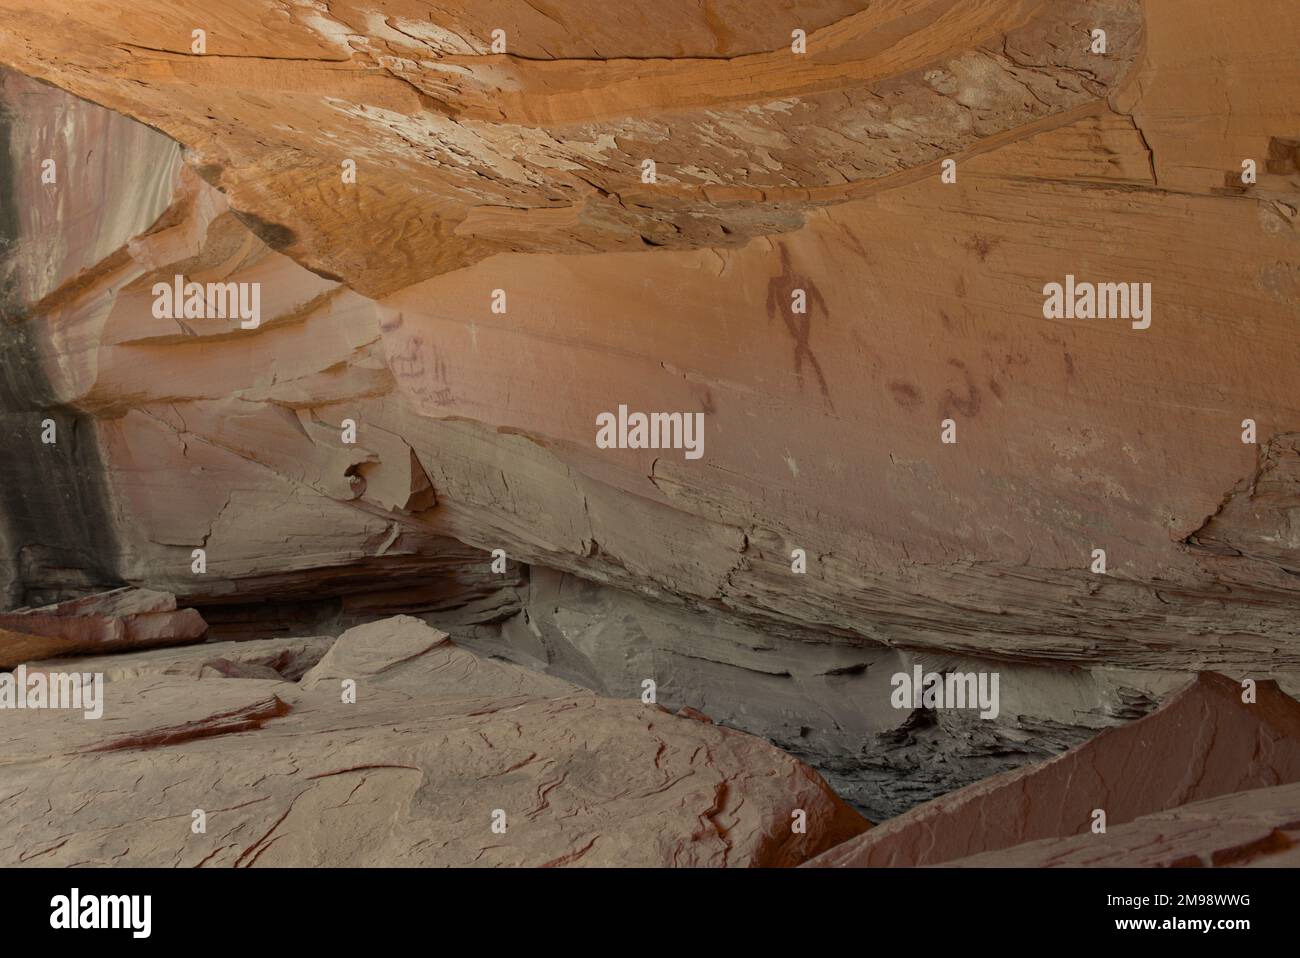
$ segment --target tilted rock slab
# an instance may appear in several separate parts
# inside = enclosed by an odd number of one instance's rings
[[[175,596],[167,593],[129,587],[43,607],[0,613],[0,667],[11,667],[29,658],[183,644],[200,641],[206,633],[207,626],[199,612],[193,609],[178,609]]]
[[[195,678],[222,677],[256,677],[297,681],[318,662],[335,642],[333,636],[311,636],[306,637],[229,642],[206,642],[178,648],[155,649],[101,656],[27,661],[27,673],[73,671],[102,674],[105,682],[168,676]]]
[[[546,16],[525,0],[504,0],[488,9],[431,9],[415,0],[282,4],[261,0],[232,0],[217,16],[201,3],[139,0],[128,17],[92,14],[76,0],[2,0],[0,7],[11,27],[0,40],[0,62],[148,122],[194,151],[197,164],[275,245],[372,297],[507,250],[591,251],[740,246],[753,237],[798,228],[811,208],[849,198],[887,179],[1045,123],[1065,122],[1103,101],[1132,67],[1143,44],[1138,0],[891,0],[885,4],[827,0],[796,10],[774,0],[702,6],[694,0],[662,0],[652,14],[590,0],[567,0]],[[1089,30],[1100,21],[1112,31],[1107,57],[1089,55]],[[339,176],[343,159],[355,162],[355,188]],[[806,52],[791,49],[795,28],[807,34]],[[193,30],[205,29],[205,50],[193,50]],[[646,159],[656,164],[653,182],[643,182]],[[505,48],[492,49],[496,30],[504,31]]]
[[[654,866],[793,865],[869,827],[807,767],[759,739],[633,702],[601,698],[556,679],[473,656],[414,618],[397,617],[349,630],[299,685],[258,679],[188,680],[173,678],[117,681],[106,687],[105,717],[99,723],[48,711],[6,718],[7,737],[0,749],[0,862],[9,865],[156,865],[249,867],[255,865],[629,865]],[[342,680],[356,682],[356,704],[343,703]],[[206,812],[206,832],[192,832],[195,809]],[[807,833],[792,828],[797,810],[806,812]],[[504,833],[492,831],[496,811],[504,812]]]
[[[834,849],[809,864],[824,867],[910,866],[936,864],[1046,838],[1062,838],[1090,833],[1094,809],[1105,811],[1107,828],[1150,814],[1220,795],[1300,781],[1300,704],[1269,682],[1258,683],[1256,703],[1243,703],[1243,686],[1219,675],[1206,672],[1150,715],[1127,726],[1105,730],[1087,742],[1046,763],[1007,772],[933,800]]]
[[[1300,783],[1231,794],[1148,815],[1098,835],[1093,834],[1032,842],[945,863],[951,867],[1107,867],[1111,868],[1164,867],[1300,867]]]

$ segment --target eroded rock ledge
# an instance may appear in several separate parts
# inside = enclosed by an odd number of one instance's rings
[[[660,3],[630,41],[625,10],[584,0],[549,16],[518,0],[475,13],[471,4],[433,13],[420,4],[241,0],[216,15],[205,8],[148,1],[123,17],[93,16],[79,3],[5,0],[14,26],[0,42],[0,61],[148,123],[195,151],[195,163],[277,248],[373,297],[504,251],[565,252],[742,246],[756,236],[797,229],[810,209],[861,194],[873,184],[1052,121],[1060,124],[1105,100],[1143,47],[1138,0],[892,0],[886,3],[823,2],[800,14],[775,1],[726,7],[678,0]],[[1088,31],[1103,23],[1113,38],[1106,58],[1089,55]],[[341,183],[340,164],[348,158],[358,165],[356,188]],[[206,29],[206,54],[191,52],[194,29]],[[807,53],[791,51],[794,29],[807,33]],[[645,159],[656,162],[657,183],[641,182]],[[506,53],[492,53],[492,31],[505,31]]]

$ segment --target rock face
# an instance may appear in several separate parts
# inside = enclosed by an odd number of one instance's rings
[[[1137,832],[1149,838],[1162,819],[1145,817],[1206,798],[1300,781],[1300,704],[1267,682],[1253,690],[1254,702],[1242,701],[1248,694],[1240,685],[1213,673],[1205,673],[1147,717],[1121,728],[1109,729],[1050,762],[997,776],[934,800],[820,856],[814,865],[829,867],[909,866],[939,864],[1048,838],[1044,846],[1080,851],[1080,857],[1104,859],[1111,853],[1082,852],[1087,842],[1066,842],[1075,835],[1088,836],[1097,821],[1107,828],[1143,818],[1146,822]],[[1164,852],[1193,840],[1190,833],[1171,840]],[[996,855],[984,855],[982,862],[1001,861]]]
[[[1278,0],[1226,15],[1217,0],[751,0],[664,0],[651,8],[594,2],[233,1],[149,0],[109,11],[72,0],[0,0],[6,162],[0,163],[4,367],[0,419],[12,444],[0,463],[0,581],[9,607],[38,606],[127,585],[169,592],[201,614],[215,640],[323,635],[394,613],[420,616],[464,644],[625,699],[654,682],[661,703],[762,735],[812,764],[874,821],[1013,768],[1040,763],[1148,712],[1198,671],[1300,687],[1300,396],[1295,377],[1300,276],[1300,7]],[[891,683],[915,667],[1001,676],[1000,713],[894,706]],[[1150,284],[1149,322],[1046,318],[1045,287],[1067,281]],[[700,451],[598,446],[597,418],[620,408],[702,416]],[[154,290],[181,279],[259,289],[258,317],[166,315]]]
[[[1,748],[6,800],[0,810],[0,858],[8,865],[163,865],[244,867],[282,865],[513,865],[774,866],[795,864],[869,827],[807,767],[756,738],[643,705],[606,699],[519,666],[479,659],[412,617],[395,617],[346,632],[298,684],[247,677],[200,680],[178,674],[120,679],[106,686],[104,718],[96,723],[68,713],[43,713],[19,725]],[[355,704],[342,701],[344,679],[355,683]],[[206,831],[194,832],[195,809],[204,811]],[[137,804],[147,797],[151,814],[140,816]],[[807,828],[794,828],[800,811]]]
[[[231,677],[255,677],[297,681],[317,663],[335,641],[333,636],[310,637],[241,642],[206,642],[191,646],[100,656],[77,657],[74,664],[66,658],[26,662],[27,673],[73,670],[102,674],[105,682],[165,676],[182,676],[190,678]]]
[[[1300,785],[1293,784],[1237,793],[1146,816],[1103,834],[1044,840],[948,862],[953,867],[1081,867],[1095,866],[1118,868],[1159,867],[1295,867],[1300,864]]]
[[[433,16],[421,3],[291,3],[239,0],[214,18],[203,8],[149,0],[127,18],[91,17],[76,2],[5,1],[18,26],[0,47],[9,64],[148,122],[201,152],[205,176],[227,189],[275,244],[372,296],[394,292],[412,281],[516,249],[576,252],[743,245],[750,238],[798,228],[809,210],[868,191],[879,182],[1038,123],[1058,123],[1096,107],[1130,68],[1143,42],[1138,0],[1006,0],[999,2],[904,0],[881,4],[823,0],[799,12],[780,2],[707,4],[667,0],[650,15],[579,0],[548,16],[523,0],[509,0],[477,13],[467,3]],[[1106,58],[1091,58],[1079,27],[1100,17],[1115,35]],[[344,188],[339,165],[354,160],[360,189]],[[310,206],[283,201],[305,191],[321,199]],[[203,56],[194,53],[193,30],[205,29]],[[806,52],[794,52],[794,29],[806,34]],[[644,161],[655,162],[655,182],[644,183]]]
[[[33,609],[24,608],[0,615],[0,667],[11,667],[31,657],[119,651],[157,646],[180,645],[201,640],[207,633],[207,624],[195,609],[178,609],[174,595],[145,589],[123,588],[104,593]]]
[[[173,199],[181,152],[176,143],[136,122],[7,71],[0,71],[0,123],[6,145],[0,164],[0,290],[0,341],[6,361],[0,365],[0,422],[8,439],[7,453],[0,465],[0,582],[6,607],[46,604],[67,596],[77,586],[87,591],[122,583],[114,568],[116,551],[109,506],[101,483],[89,479],[103,470],[92,417],[62,403],[44,370],[37,338],[37,327],[21,318],[40,315],[70,291],[96,286],[111,299],[123,244],[156,221]],[[41,442],[47,418],[63,432],[63,445]],[[58,340],[57,350],[76,352],[83,348]]]

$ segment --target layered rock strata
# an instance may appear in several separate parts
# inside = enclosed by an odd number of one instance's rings
[[[296,681],[318,662],[335,641],[333,636],[310,637],[231,642],[206,642],[184,647],[120,653],[102,656],[78,656],[25,662],[27,673],[43,672],[47,674],[74,670],[103,676],[104,682],[180,675],[187,678],[248,677]]]
[[[796,229],[816,207],[843,200],[952,154],[997,143],[1016,130],[1076,118],[1101,102],[1131,67],[1144,41],[1137,0],[894,0],[882,4],[827,0],[797,12],[780,2],[708,4],[668,0],[639,28],[622,9],[584,0],[547,14],[520,0],[476,11],[471,3],[433,12],[420,3],[235,0],[219,11],[150,0],[118,15],[95,16],[73,1],[5,0],[13,27],[0,46],[0,59],[20,70],[149,123],[198,151],[205,176],[221,184],[274,244],[369,296],[385,295],[421,279],[512,250],[575,252],[742,245],[753,237]],[[1107,57],[1090,56],[1087,29],[1102,23],[1113,37]],[[345,159],[360,172],[353,190],[339,176]],[[645,160],[655,162],[655,182],[645,183]],[[804,33],[805,52],[796,52],[795,29]]]

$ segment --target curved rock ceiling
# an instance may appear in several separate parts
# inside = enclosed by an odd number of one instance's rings
[[[743,246],[755,237],[799,229],[809,212],[915,176],[941,158],[1015,139],[1095,110],[1130,69],[1143,44],[1137,0],[895,0],[885,3],[819,3],[795,12],[788,3],[731,4],[673,0],[630,16],[619,3],[570,3],[554,13],[523,1],[431,8],[419,3],[275,3],[235,0],[205,23],[205,55],[190,52],[196,12],[170,2],[144,3],[114,16],[78,16],[79,4],[6,4],[22,17],[0,52],[25,71],[150,124],[187,146],[205,178],[224,189],[273,246],[371,297],[507,252],[570,252]],[[1107,57],[1094,57],[1078,38],[1079,24],[1088,18],[1105,20],[1115,38]],[[355,189],[340,180],[343,160],[358,164]],[[504,31],[508,54],[492,53],[492,30]],[[806,33],[807,54],[791,52],[795,28]],[[656,183],[642,183],[643,161],[654,160]]]
[[[787,844],[767,818],[724,802],[745,839],[697,846],[689,828],[642,864],[922,863],[912,828],[937,828],[951,863],[1091,861],[1076,839],[1088,829],[1025,810],[986,834],[972,827],[1014,782],[1050,801],[1061,771],[1089,762],[1125,829],[1095,860],[1177,861],[1180,850],[1140,846],[1173,815],[1189,856],[1228,855],[1195,827],[1196,815],[1223,814],[1243,836],[1286,819],[1300,768],[1287,748],[1300,675],[1300,60],[1300,6],[1260,0],[1268,15],[1224,14],[1216,0],[661,0],[653,5],[572,0],[227,0],[221,3],[0,0],[3,122],[3,421],[17,453],[1,466],[1,663],[191,641],[197,607],[218,650],[144,651],[117,672],[134,729],[219,738],[226,706],[299,730],[303,757],[332,727],[302,673],[354,644],[377,661],[414,642],[413,684],[436,681],[446,650],[403,614],[420,617],[468,648],[549,673],[486,672],[425,722],[435,735],[508,686],[537,716],[535,752],[595,788],[552,724],[575,695],[616,749],[637,749],[664,720],[677,750],[707,739],[721,750],[699,772],[730,782],[746,762],[794,776],[826,828]],[[1170,749],[1190,725],[1264,745],[1243,765],[1197,738],[1216,773],[1192,788],[1162,764],[1157,787],[1132,795],[1131,743]],[[891,704],[892,680],[916,669],[1001,675],[999,714]],[[620,407],[702,417],[698,450],[603,447],[596,426]],[[259,319],[166,315],[156,291],[176,278],[259,288]],[[1047,315],[1048,287],[1076,281],[1147,288],[1145,315],[1107,320]],[[564,826],[511,864],[614,863],[628,851]],[[1232,701],[1241,679],[1274,680],[1264,718]],[[66,851],[98,862],[138,840],[126,829]],[[263,862],[343,864],[357,847],[343,839],[317,863],[282,845]],[[648,678],[677,715],[629,720]],[[603,835],[648,798],[634,789],[598,815]],[[405,819],[375,855],[414,863]],[[366,719],[376,728],[407,713],[390,687]],[[78,605],[29,608],[128,585],[150,591]],[[56,818],[26,826],[14,854],[60,834]],[[294,642],[255,656],[227,645],[234,638]],[[787,812],[759,775],[745,793]],[[383,802],[423,791],[396,775]],[[710,807],[707,790],[682,799],[689,818]],[[212,687],[213,709],[147,704],[190,701]],[[33,783],[74,776],[51,758]],[[428,782],[428,755],[396,755]],[[184,857],[163,842],[141,863]],[[212,853],[242,863],[257,845]],[[499,771],[470,761],[464,782]],[[259,810],[239,830],[265,831]]]

